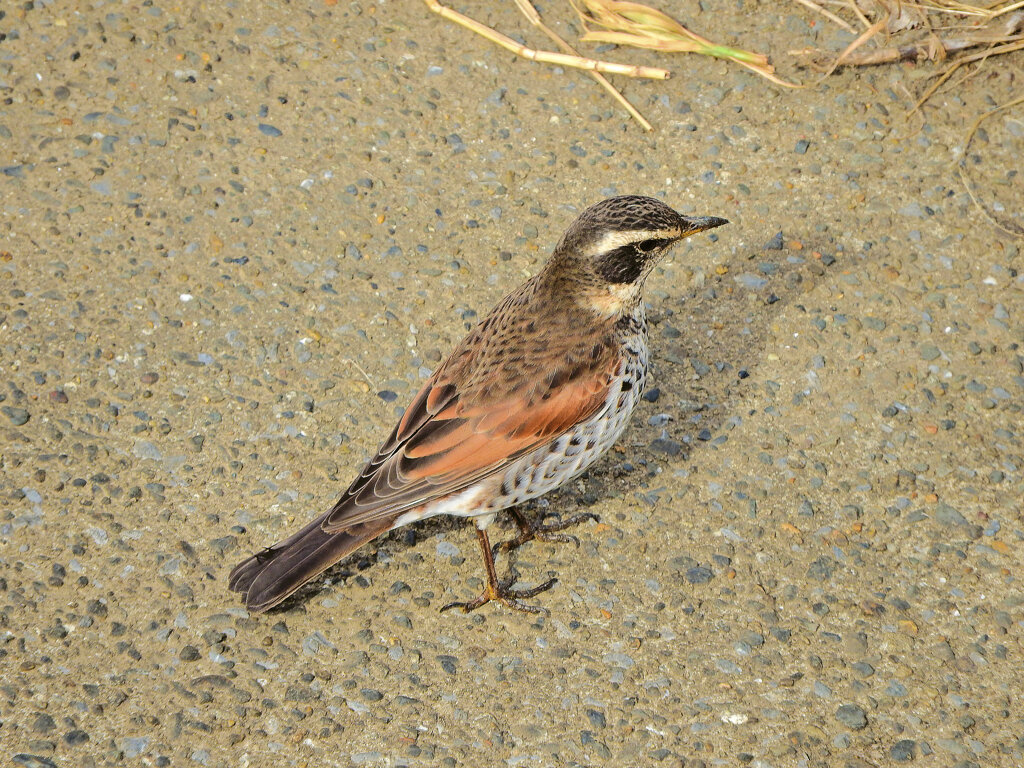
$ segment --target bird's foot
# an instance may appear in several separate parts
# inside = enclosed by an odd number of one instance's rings
[[[489,583],[478,597],[470,601],[456,601],[447,604],[440,609],[443,612],[453,608],[460,608],[464,614],[472,611],[491,601],[498,601],[510,608],[521,612],[539,614],[549,612],[545,608],[524,603],[521,600],[531,598],[549,589],[558,581],[555,577],[537,586],[529,589],[515,590],[510,587],[516,577],[515,575],[510,578],[494,584]]]
[[[556,512],[545,512],[536,520],[530,520],[518,513],[512,513],[520,530],[519,535],[510,540],[498,543],[494,548],[495,553],[502,552],[506,553],[515,549],[530,540],[536,540],[549,543],[572,543],[578,547],[580,543],[578,537],[560,532],[588,520],[599,522],[599,516],[590,512],[581,513],[562,520]],[[551,517],[559,518],[557,522],[548,524],[542,522]]]

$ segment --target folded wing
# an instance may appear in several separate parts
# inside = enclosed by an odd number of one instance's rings
[[[541,378],[491,400],[475,392],[461,392],[456,384],[443,377],[431,381],[419,392],[392,434],[325,518],[322,527],[328,533],[404,511],[460,491],[508,466],[512,461],[553,440],[576,425],[594,416],[605,404],[609,387],[617,372],[618,362],[611,346],[602,347],[602,353],[582,363],[570,359]]]

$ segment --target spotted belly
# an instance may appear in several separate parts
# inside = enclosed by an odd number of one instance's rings
[[[519,459],[503,473],[501,483],[487,505],[490,510],[495,512],[538,497],[561,486],[581,474],[605,454],[623,433],[642,394],[646,376],[646,365],[626,365],[611,387],[605,405],[592,418],[562,435],[551,443]]]
[[[590,419],[576,426],[549,443],[514,461],[502,472],[486,478],[463,490],[408,511],[396,520],[393,528],[440,514],[476,518],[478,527],[484,528],[492,521],[497,512],[543,495],[561,486],[581,474],[605,454],[624,432],[644,390],[648,366],[648,351],[645,319],[640,308],[636,317],[632,318],[622,342],[624,351],[623,362],[609,389],[607,397],[601,409]]]

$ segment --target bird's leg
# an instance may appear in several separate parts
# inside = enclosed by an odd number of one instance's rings
[[[483,555],[487,576],[487,585],[482,593],[472,601],[464,602],[458,601],[447,604],[441,608],[442,612],[458,606],[465,614],[495,599],[515,610],[530,613],[545,613],[547,609],[522,603],[521,598],[530,598],[549,589],[556,583],[557,579],[552,578],[538,586],[528,590],[513,590],[511,586],[515,576],[503,581],[497,579],[492,549],[485,529],[476,527],[477,536]]]
[[[520,531],[519,535],[513,539],[500,543],[495,546],[496,551],[508,552],[533,539],[550,543],[572,543],[579,547],[579,539],[573,535],[560,533],[560,531],[588,520],[599,522],[599,517],[594,513],[586,512],[575,515],[567,519],[550,524],[543,524],[543,520],[549,517],[557,517],[556,513],[543,513],[535,520],[530,519],[517,509],[513,507],[511,513]]]

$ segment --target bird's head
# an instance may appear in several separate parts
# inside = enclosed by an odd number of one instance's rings
[[[580,303],[606,317],[615,316],[631,310],[640,300],[644,283],[654,267],[675,243],[691,235],[729,223],[724,218],[683,216],[659,200],[641,196],[621,196],[606,199],[584,210],[568,229],[556,247],[549,267],[577,296]]]

